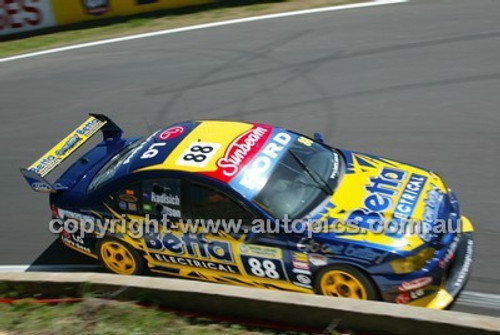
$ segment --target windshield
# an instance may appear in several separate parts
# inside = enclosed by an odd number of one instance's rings
[[[326,197],[330,197],[337,185],[340,173],[341,159],[339,153],[325,146],[300,136],[291,146],[276,165],[266,184],[253,200],[258,205],[275,218],[282,218],[286,215],[291,219],[302,218],[322,202]]]
[[[120,166],[132,155],[134,150],[143,142],[141,141],[136,141],[127,147],[123,149],[117,154],[107,163],[106,163],[96,175],[89,185],[88,191],[91,192],[99,188],[112,179],[115,175]]]

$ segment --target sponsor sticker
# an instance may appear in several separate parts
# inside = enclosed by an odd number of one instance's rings
[[[58,210],[58,214],[60,218],[64,219],[69,218],[73,219],[90,221],[94,220],[94,217],[92,216],[79,213],[59,208]]]
[[[309,270],[309,264],[305,262],[293,261],[292,260],[292,264],[294,268],[304,270]]]
[[[83,238],[79,236],[74,234],[70,234],[70,233],[64,230],[63,230],[61,234],[61,239],[65,244],[90,254],[91,250],[85,245],[85,242]]]
[[[400,227],[402,223],[406,220],[410,218],[417,204],[418,200],[427,180],[427,177],[421,175],[415,174],[411,174],[409,180],[403,189],[400,197],[395,207],[394,211],[392,224],[396,224]]]
[[[286,148],[292,140],[292,136],[285,132],[280,132],[275,135],[271,139],[247,166],[242,173],[242,176],[238,183],[249,190],[259,189],[263,187],[267,179],[262,177],[265,176],[271,171],[274,165],[285,151]]]
[[[242,165],[246,162],[248,158],[258,150],[262,144],[262,142],[266,140],[271,130],[269,127],[261,126],[257,126],[245,132],[236,138],[227,148],[224,154],[224,156],[217,161],[217,165],[221,170],[222,174],[227,177],[233,177],[239,170]]]
[[[464,261],[462,268],[459,273],[456,281],[454,284],[455,287],[460,287],[464,284],[471,267],[473,254],[473,247],[474,243],[473,240],[468,240],[467,243],[467,248]]]
[[[242,133],[237,137],[226,147],[223,155],[217,161],[216,163],[218,170],[209,174],[221,181],[228,182],[234,178],[258,152],[268,139],[272,132],[272,127],[264,125],[252,125],[254,127]]]
[[[87,14],[92,15],[101,15],[109,11],[110,9],[108,0],[82,0],[82,4]]]
[[[446,252],[444,256],[439,262],[439,266],[443,269],[445,269],[448,265],[455,257],[455,253],[457,249],[460,240],[460,236],[456,236],[453,240],[449,248]]]
[[[281,253],[280,249],[249,244],[245,244],[247,245],[241,245],[240,248],[240,252],[243,254],[257,256],[262,256],[272,258],[281,258]]]
[[[332,179],[337,177],[340,169],[339,168],[340,164],[339,160],[339,156],[337,153],[333,152],[333,162],[332,171],[330,175],[331,180]]]
[[[36,182],[31,185],[34,190],[40,192],[51,192],[53,189],[49,184],[41,182]]]
[[[77,134],[76,134],[66,141],[66,142],[60,149],[56,151],[56,155],[59,156],[63,156],[75,146],[81,139]]]
[[[427,192],[427,196],[425,200],[424,199],[425,204],[423,216],[422,227],[422,232],[420,232],[419,236],[423,241],[428,242],[433,238],[432,228],[438,217],[439,207],[442,200],[443,196],[442,192],[434,185],[432,185],[432,189]]]
[[[55,24],[50,1],[28,0],[2,0],[0,3],[0,36],[35,30],[56,25]]]
[[[309,256],[309,260],[311,263],[312,264],[316,266],[323,266],[327,264],[327,257],[319,254],[310,254]]]
[[[149,251],[156,253],[169,253],[184,257],[191,257],[199,260],[201,259],[229,263],[234,263],[234,260],[231,245],[227,242],[223,240],[213,238],[208,240],[205,234],[184,234],[179,236],[171,233],[166,233],[162,235],[150,234],[145,236],[146,245]]]
[[[408,304],[411,300],[410,294],[407,292],[403,292],[396,297],[395,302],[398,304]]]
[[[399,291],[403,291],[404,292],[408,291],[412,291],[423,288],[428,286],[433,282],[433,278],[429,276],[425,276],[427,277],[418,278],[411,281],[406,281],[400,284],[398,288]]]
[[[279,129],[274,129],[259,151],[254,154],[249,154],[252,158],[240,165],[241,170],[231,180],[228,184],[232,187],[247,199],[252,199],[265,185],[274,168],[281,158],[286,152],[288,147],[294,140],[298,136]],[[220,179],[218,175],[216,178]]]
[[[194,267],[223,272],[232,273],[239,273],[238,269],[236,266],[229,264],[225,264],[211,261],[199,260],[192,259],[183,257],[173,256],[169,256],[161,254],[153,254],[157,261],[162,262],[174,264]]]
[[[378,251],[368,247],[361,247],[350,244],[344,251],[344,255],[364,260],[378,264],[382,263],[382,262],[389,253],[385,252]]]
[[[158,140],[164,141],[173,139],[181,135],[185,132],[185,127],[181,126],[175,126],[167,129],[161,132],[158,136]]]
[[[154,138],[157,134],[160,131],[157,131],[151,135],[143,142],[133,150],[132,151],[129,155],[124,161],[123,164],[126,165],[130,163],[137,153],[143,150],[146,144],[150,142],[150,140]]]
[[[293,259],[296,261],[303,262],[307,262],[308,260],[307,254],[303,253],[299,253],[295,252],[293,254]]]
[[[310,277],[304,274],[298,274],[296,277],[296,278],[299,283],[307,285],[311,284],[312,281]]]
[[[138,200],[138,198],[132,195],[124,194],[123,194],[119,196],[119,199],[126,202],[137,202]]]
[[[30,170],[42,176],[46,175],[49,172],[58,164],[62,161],[61,160],[60,158],[53,155],[48,155],[40,160],[36,163],[37,165],[29,169]]]
[[[395,302],[399,304],[407,304],[412,301],[420,298],[424,296],[425,292],[423,289],[418,289],[414,291],[404,292],[403,292],[396,296]]]
[[[305,137],[301,136],[297,139],[297,143],[298,142],[308,147],[312,146],[313,142],[313,141]]]
[[[371,223],[376,222],[382,225],[385,221],[383,212],[392,207],[395,199],[406,177],[407,172],[394,168],[384,167],[376,177],[370,178],[370,184],[365,186],[367,194],[363,202],[363,208],[354,210],[348,215],[347,222],[356,222],[360,228],[372,230],[378,230],[380,227]],[[425,180],[420,176],[416,175],[412,175],[413,181],[411,179],[403,190],[403,194],[407,193],[404,206],[403,208],[399,202],[396,206],[400,206],[400,209],[404,209],[408,216],[412,212],[420,191],[424,184]],[[398,220],[407,217],[399,213],[394,218],[394,223],[398,223]]]
[[[100,129],[104,122],[96,118],[92,118],[82,126],[77,129],[76,132],[77,134],[82,135],[88,137],[92,136],[94,134]]]

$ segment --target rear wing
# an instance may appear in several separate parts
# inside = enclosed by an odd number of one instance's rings
[[[123,132],[114,122],[104,115],[98,114],[88,114],[91,116],[72,132],[28,168],[21,168],[21,172],[34,191],[47,193],[56,192],[67,188],[65,186],[57,184],[53,185],[48,182],[45,177],[67,158],[92,137],[100,130],[102,130],[104,141],[116,141],[120,139]]]

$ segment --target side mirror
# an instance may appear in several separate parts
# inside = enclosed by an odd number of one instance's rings
[[[318,142],[323,143],[324,141],[323,135],[321,133],[317,132],[315,133],[314,134],[314,140]]]

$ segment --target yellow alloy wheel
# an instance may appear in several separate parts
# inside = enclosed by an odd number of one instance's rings
[[[323,295],[329,296],[342,297],[357,299],[367,300],[368,298],[367,290],[363,284],[356,277],[349,273],[344,271],[338,270],[330,270],[321,276],[320,287]]]
[[[133,256],[129,250],[125,246],[118,242],[114,241],[104,241],[100,246],[100,253],[102,260],[107,268],[113,272],[118,274],[127,275],[131,275],[135,273],[137,268],[136,262]]]

